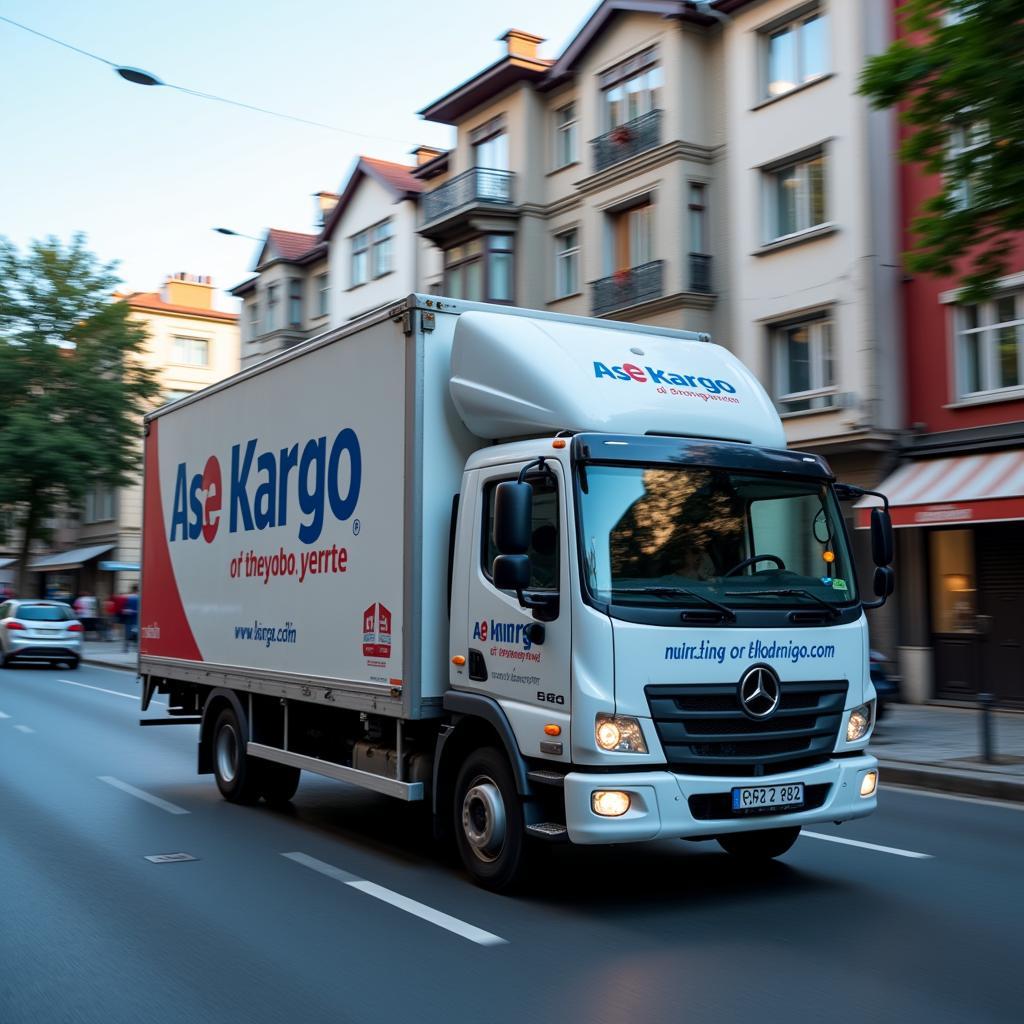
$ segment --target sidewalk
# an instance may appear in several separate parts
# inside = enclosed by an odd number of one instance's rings
[[[997,764],[987,764],[981,760],[980,711],[974,708],[892,704],[877,727],[869,749],[880,761],[881,781],[947,792],[1024,802],[1024,713],[998,712],[992,714],[993,747]]]
[[[878,725],[869,749],[880,760],[881,781],[933,790],[1024,802],[1024,713],[1000,712],[993,713],[993,744],[998,764],[986,764],[981,760],[980,712],[972,708],[891,704],[886,715]],[[91,664],[134,671],[137,667],[137,649],[124,652],[120,640],[111,642],[87,641],[84,646],[83,661]]]

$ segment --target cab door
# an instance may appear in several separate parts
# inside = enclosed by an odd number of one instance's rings
[[[494,497],[497,483],[517,479],[519,467],[496,467],[478,471],[477,514],[473,525],[471,553],[465,562],[469,568],[468,618],[466,636],[466,670],[460,680],[460,687],[491,695],[501,704],[515,732],[524,755],[568,760],[571,687],[571,626],[567,529],[570,522],[562,466],[550,460],[542,471],[526,477],[533,488],[530,586],[524,595],[544,601],[545,608],[522,607],[515,592],[497,589],[492,579],[492,563],[498,553],[493,542]],[[560,735],[545,734],[545,726],[559,725]]]

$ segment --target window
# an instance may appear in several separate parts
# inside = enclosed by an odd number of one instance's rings
[[[657,63],[657,50],[652,48],[601,74],[600,81],[602,90],[605,128],[611,130],[660,108],[663,79],[662,70]]]
[[[956,334],[956,372],[958,397],[1020,387],[1024,376],[1024,292],[1001,295],[991,302],[959,307],[955,310]]]
[[[163,392],[163,404],[170,404],[183,398],[193,393],[194,392],[174,389]]]
[[[317,309],[317,316],[322,317],[327,316],[329,312],[329,283],[328,274],[324,273],[317,276],[316,281],[318,302]]]
[[[689,186],[689,215],[690,237],[690,253],[705,254],[709,253],[709,244],[707,226],[706,187],[703,183],[691,182]]]
[[[561,168],[577,161],[577,120],[575,103],[571,103],[555,112],[556,125],[555,144],[555,168]]]
[[[392,260],[393,244],[393,228],[390,220],[386,220],[372,228],[372,276],[376,278],[386,275],[393,270]]]
[[[835,405],[833,341],[832,336],[833,322],[830,316],[821,317],[776,325],[771,328],[776,388],[776,403],[782,413],[828,408]]]
[[[473,144],[474,167],[508,171],[509,167],[508,135],[503,130]]]
[[[257,339],[260,333],[260,308],[258,300],[254,298],[249,304],[249,340],[253,341]]]
[[[292,278],[289,282],[289,324],[293,327],[301,327],[303,319],[303,281],[299,278]]]
[[[556,260],[555,289],[555,298],[562,298],[577,293],[579,289],[579,238],[578,231],[574,229],[555,236]]]
[[[766,33],[763,40],[765,76],[762,93],[764,99],[781,96],[799,86],[822,77],[828,70],[828,25],[826,16],[816,11],[796,18],[784,26]]]
[[[628,208],[611,213],[609,218],[611,241],[612,272],[627,271],[644,265],[651,262],[653,257],[653,205],[648,199],[641,203]]]
[[[480,237],[444,252],[445,272],[444,292],[454,298],[502,303],[512,303],[514,296],[514,241],[512,235],[491,235]]]
[[[83,514],[83,522],[89,524],[113,520],[115,516],[114,511],[114,491],[103,484],[96,486],[85,495]]]
[[[979,160],[985,158],[974,155],[976,151],[983,150],[988,141],[988,133],[984,125],[977,122],[966,122],[955,125],[949,135],[947,173],[951,185],[950,190],[956,208],[962,210],[976,204],[978,197],[978,184],[980,175]]]
[[[270,284],[267,289],[265,332],[271,332],[277,328],[277,308],[279,301],[278,288],[278,284]]]
[[[527,553],[530,558],[531,574],[529,590],[557,590],[559,586],[559,561],[558,556],[559,534],[558,492],[556,483],[548,474],[528,477],[533,489],[531,542]],[[484,575],[490,580],[494,558],[499,554],[493,542],[494,510],[494,495],[497,482],[487,484],[484,495],[484,524],[485,532],[482,554]]]
[[[351,288],[364,284],[368,279],[368,259],[369,233],[364,231],[352,237],[351,242],[352,249],[351,254]]]
[[[826,222],[825,181],[825,156],[819,152],[801,160],[766,170],[764,174],[766,217],[766,242],[808,230]]]
[[[974,531],[965,529],[929,531],[933,632],[942,634],[959,633],[973,633],[976,629],[976,587],[974,573]]]
[[[207,366],[209,361],[209,343],[207,339],[181,336],[175,336],[172,341],[172,362],[180,364],[194,366]]]

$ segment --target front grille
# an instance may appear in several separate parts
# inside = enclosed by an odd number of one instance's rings
[[[832,753],[842,718],[848,685],[846,680],[781,682],[779,708],[766,720],[749,719],[740,706],[737,683],[676,685],[649,685],[645,689],[652,717],[669,765],[693,774],[758,776],[797,769],[825,761]]]
[[[689,809],[693,817],[698,820],[709,820],[742,817],[793,813],[820,808],[827,798],[832,783],[820,783],[806,786],[804,793],[804,804],[799,807],[769,807],[759,808],[755,811],[735,812],[732,807],[731,792],[703,794],[694,794],[688,798]]]

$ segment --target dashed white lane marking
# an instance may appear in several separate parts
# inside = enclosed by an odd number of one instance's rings
[[[285,857],[345,884],[421,919],[452,932],[477,944],[488,946],[505,944],[507,940],[369,881],[360,878],[339,868],[300,852],[282,853]]]
[[[971,796],[925,790],[910,786],[904,786],[889,783],[881,785],[883,789],[910,795],[969,803],[1020,812],[1024,812],[1024,804],[989,798]]]
[[[0,719],[6,719],[10,718],[10,716],[4,712],[0,711]]]
[[[139,695],[125,693],[82,683],[74,680],[64,679],[58,679],[57,681],[66,684],[86,688],[111,695],[117,696],[139,702],[140,698]],[[158,704],[166,706],[166,702],[154,700],[150,703]]]
[[[35,730],[30,727],[22,724],[18,724],[14,726],[15,729],[24,733],[33,733]]]
[[[108,776],[98,776],[99,780],[151,804],[171,814],[189,814],[187,810],[128,784],[114,777]]]
[[[915,859],[932,859],[933,855],[886,846],[803,830],[800,835],[811,838],[890,854]]]

